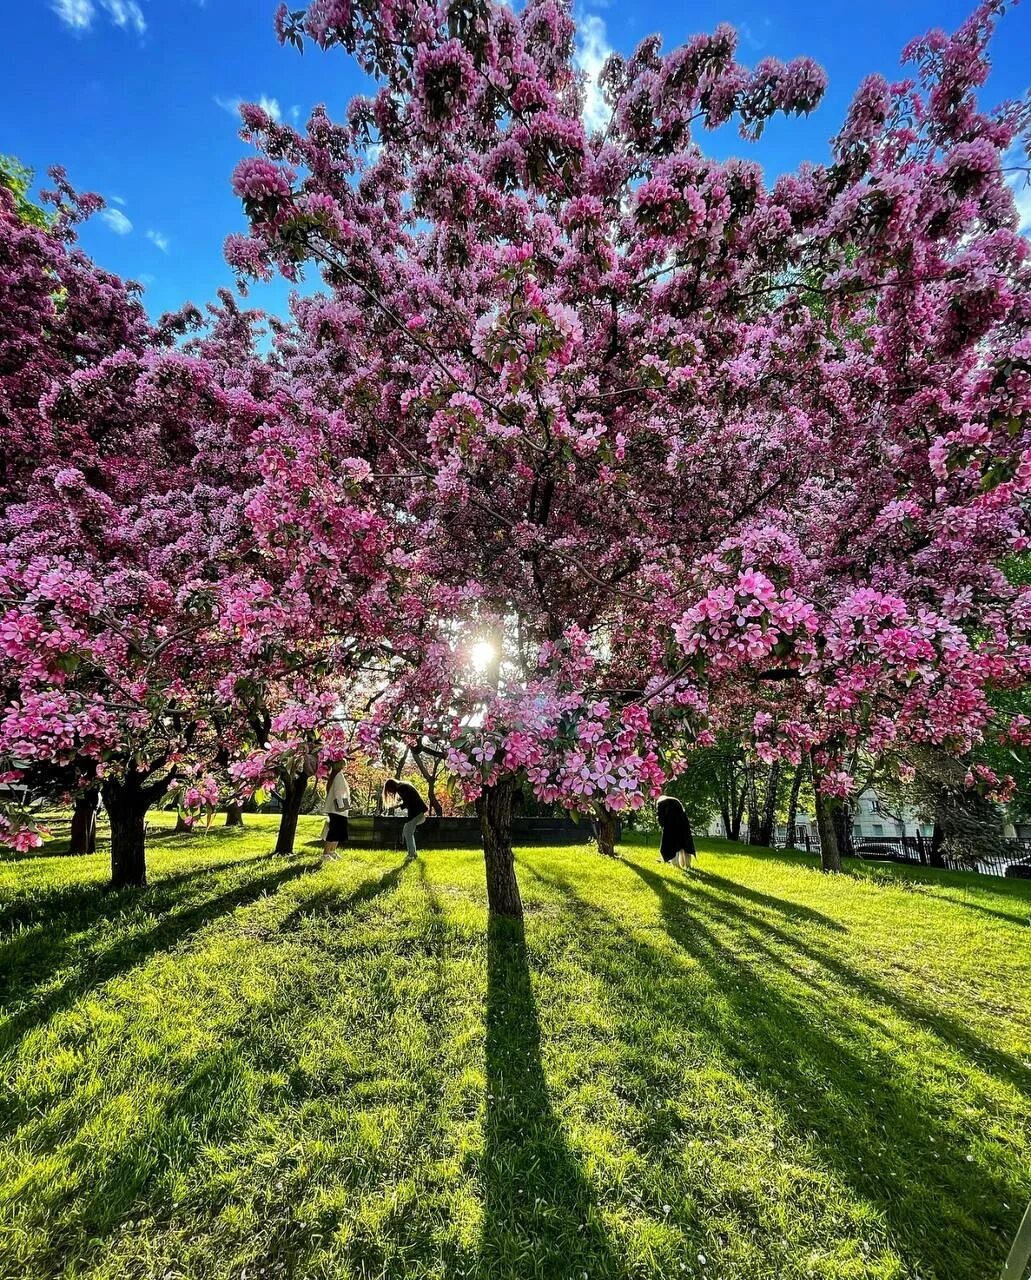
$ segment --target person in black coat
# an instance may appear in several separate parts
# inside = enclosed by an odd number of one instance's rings
[[[695,848],[690,823],[681,802],[676,797],[663,795],[659,797],[656,806],[656,812],[661,831],[660,853],[663,861],[674,862],[685,871],[690,869],[695,855]]]

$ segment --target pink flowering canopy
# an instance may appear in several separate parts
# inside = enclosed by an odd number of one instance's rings
[[[318,449],[325,417],[302,388],[295,395],[279,360],[258,353],[259,315],[242,311],[228,293],[203,316],[191,306],[150,326],[133,287],[101,272],[75,247],[74,221],[100,207],[97,197],[75,195],[60,175],[60,216],[51,228],[23,225],[6,190],[0,190],[0,255],[9,307],[0,318],[0,357],[5,375],[0,403],[0,498],[6,534],[0,560],[0,771],[4,780],[68,793],[101,786],[111,814],[128,792],[138,813],[171,790],[187,812],[253,786],[275,762],[282,771],[302,756],[310,773],[343,754],[355,731],[334,720],[345,683],[357,693],[365,665],[378,660],[396,608],[404,608],[403,565],[394,566],[389,525],[366,504],[348,469],[327,481]],[[42,840],[31,815],[8,803],[0,816],[0,839],[25,849]],[[333,557],[332,596],[323,591],[322,554]],[[126,883],[143,876],[141,823],[135,864]],[[316,517],[306,526],[296,513],[307,501]],[[288,528],[279,518],[284,503],[295,515]]]
[[[243,277],[320,270],[329,292],[298,303],[281,355],[294,388],[320,417],[323,466],[347,473],[398,535],[394,561],[422,582],[391,641],[395,665],[362,732],[369,748],[387,728],[443,743],[469,797],[510,771],[523,770],[542,799],[636,807],[682,762],[671,748],[741,724],[770,760],[816,747],[825,789],[846,792],[848,752],[861,741],[877,752],[904,738],[963,752],[991,729],[990,689],[1026,679],[1031,598],[1006,580],[1004,558],[1028,547],[1031,276],[1002,159],[1029,127],[1027,101],[985,112],[978,100],[1001,2],[984,3],[953,37],[934,32],[905,50],[911,79],[863,83],[834,142],[833,161],[767,182],[756,163],[705,157],[700,134],[734,119],[747,140],[773,115],[809,112],[820,101],[825,77],[809,59],[742,66],[728,26],[667,52],[650,36],[626,59],[613,55],[600,76],[610,114],[603,130],[586,130],[570,8],[550,0],[525,5],[320,0],[276,19],[281,40],[344,48],[377,84],[336,122],[318,107],[301,133],[247,106],[243,130],[259,149],[234,174],[252,233],[229,239],[226,255]],[[283,530],[332,521],[330,489],[307,485],[298,504],[272,480]],[[502,651],[486,677],[469,662],[470,644],[485,635]],[[344,531],[326,529],[320,563],[333,562],[332,541]]]
[[[637,809],[721,729],[743,730],[765,760],[815,754],[824,791],[847,793],[853,756],[920,742],[963,754],[990,732],[1020,736],[991,710],[993,693],[1027,681],[1031,594],[1007,577],[1007,559],[1029,550],[1031,356],[1028,245],[1019,235],[1004,159],[1029,129],[1027,101],[986,112],[978,100],[1000,3],[984,3],[953,37],[932,33],[906,50],[912,79],[864,82],[834,142],[833,161],[767,182],[757,164],[706,158],[698,138],[732,119],[752,139],[772,115],[811,111],[823,92],[823,73],[807,59],[742,66],[728,26],[665,54],[657,37],[604,67],[607,125],[587,131],[569,8],[549,0],[524,7],[320,2],[277,18],[282,39],[345,48],[376,85],[336,123],[319,107],[302,133],[246,106],[243,132],[258,147],[233,177],[252,229],[226,246],[241,277],[320,270],[327,291],[298,300],[260,353],[252,317],[225,296],[203,327],[192,309],[149,326],[131,288],[97,270],[74,246],[73,223],[99,204],[62,186],[55,228],[24,227],[0,191],[0,244],[8,309],[0,320],[3,552],[0,562],[0,765],[7,779],[48,764],[88,781],[145,778],[180,788],[188,808],[210,802],[217,776],[245,789],[290,771],[317,772],[358,744],[371,755],[388,733],[442,753],[469,800],[518,774],[547,802]],[[36,838],[8,817],[8,838]]]

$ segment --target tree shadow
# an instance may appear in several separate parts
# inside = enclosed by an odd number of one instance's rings
[[[807,1164],[835,1172],[844,1185],[875,1208],[892,1248],[899,1249],[915,1273],[946,1276],[953,1280],[981,1280],[986,1258],[1002,1260],[1001,1243],[1015,1227],[1005,1206],[1020,1205],[1027,1199],[1019,1168],[971,1155],[979,1137],[960,1089],[953,1107],[899,1070],[899,1044],[877,1016],[877,1004],[887,1005],[990,1073],[1008,1079],[1014,1063],[1005,1055],[993,1054],[986,1064],[985,1047],[965,1030],[884,988],[717,894],[708,903],[690,885],[626,862],[657,894],[665,934],[700,967],[719,996],[717,1000],[700,999],[696,978],[670,971],[668,953],[615,922],[605,910],[581,898],[568,880],[550,880],[569,894],[580,925],[584,957],[615,994],[628,987],[623,1065],[635,1097],[654,1110],[649,1162],[660,1179],[667,1161],[676,1162],[677,1146],[667,1150],[669,1083],[630,1029],[643,1018],[653,1024],[684,1022],[686,1033],[716,1052],[735,1085],[775,1099],[785,1130],[808,1150]],[[775,1240],[780,1231],[762,1198],[738,1206]],[[946,1051],[929,1063],[936,1076],[955,1075],[958,1063]],[[827,980],[791,965],[792,952],[826,968]],[[843,1005],[852,991],[869,1003],[862,1016]],[[728,940],[717,933],[727,915],[738,929]],[[651,984],[639,981],[642,969],[656,974]],[[769,981],[770,965],[782,972],[783,980]],[[647,991],[647,1009],[640,1008],[641,990]],[[969,1088],[979,1084],[964,1073]]]
[[[134,907],[146,910],[147,914],[159,914],[174,907],[192,883],[214,878],[250,864],[270,861],[278,855],[267,853],[208,863],[190,870],[160,875],[144,888],[128,887],[114,891],[105,880],[88,883],[77,882],[41,892],[28,891],[15,894],[0,903],[0,935],[42,923],[53,929],[60,919],[62,930],[66,923],[73,923],[77,931],[97,922],[118,918]]]
[[[542,1058],[541,1031],[531,982],[529,961],[522,923],[491,915],[487,928],[487,994],[485,1020],[486,1112],[480,1172],[484,1219],[475,1275],[485,1280],[501,1277],[589,1277],[594,1280],[629,1276],[608,1235],[591,1184],[567,1144],[560,1121],[550,1103]]]
[[[352,890],[346,891],[339,886],[326,886],[307,898],[286,916],[280,924],[279,931],[285,933],[302,928],[304,924],[351,912],[362,905],[396,888],[412,859],[407,859],[382,874],[368,877]]]
[[[897,865],[875,867],[859,863],[849,867],[846,872],[852,879],[864,884],[890,887],[1014,924],[1026,924],[1031,916],[1031,881],[1024,882],[970,872],[938,871],[939,879],[920,874],[921,868]],[[997,904],[989,907],[971,899],[976,896],[987,898]],[[999,909],[1008,905],[1011,910]]]
[[[837,932],[847,932],[845,926],[833,918],[812,908],[768,894],[753,890],[699,866],[692,872],[693,876],[703,878],[705,883],[711,884],[724,893],[776,912],[788,920],[809,923]],[[643,869],[632,862],[626,862],[631,869],[643,875]]]
[[[408,859],[352,888],[312,883],[315,892],[267,928],[261,920],[246,932],[275,946],[288,942],[300,956],[314,947],[328,950],[284,986],[258,1019],[244,1016],[222,1031],[220,1041],[199,1059],[162,1059],[155,1101],[140,1112],[138,1127],[120,1143],[88,1186],[48,1187],[47,1224],[69,1217],[59,1231],[42,1236],[33,1260],[42,1272],[58,1274],[74,1259],[100,1257],[128,1219],[142,1218],[175,1231],[213,1230],[218,1217],[189,1216],[172,1187],[215,1146],[232,1139],[254,1118],[247,1110],[255,1073],[288,1082],[265,1106],[279,1105],[288,1113],[345,1104],[367,1114],[381,1089],[385,1099],[396,1097],[397,1082],[389,1065],[372,1057],[367,1070],[346,1080],[309,1075],[287,1030],[323,1016],[333,989],[334,963],[356,944],[347,936],[350,919],[361,926],[361,910],[399,886],[413,862]],[[433,1196],[432,1158],[448,1159],[449,1127],[441,1119],[450,1080],[440,1067],[452,1038],[446,914],[418,862],[431,918],[374,937],[359,927],[362,948],[383,952],[370,971],[385,970],[398,944],[410,962],[434,966],[417,1008],[427,1051],[414,1057],[420,1073],[404,1083],[408,1093],[404,1133],[393,1164],[382,1173],[386,1195],[394,1185],[426,1184],[430,1195],[400,1195],[393,1207],[370,1222],[336,1197],[322,1207],[298,1206],[307,1189],[323,1180],[351,1184],[357,1196],[367,1195],[371,1168],[353,1160],[349,1146],[334,1152],[331,1134],[322,1133],[324,1163],[315,1161],[304,1182],[293,1180],[292,1155],[268,1148],[268,1184],[259,1173],[246,1205],[262,1235],[260,1275],[308,1276],[349,1263],[347,1274],[401,1277],[412,1274],[472,1275],[476,1261],[471,1245],[439,1230],[448,1201]],[[91,1097],[82,1109],[66,1107],[50,1119],[37,1113],[18,1117],[34,1126],[32,1141],[46,1149],[79,1142],[98,1101]],[[284,868],[281,875],[299,874],[302,868]]]
[[[935,1036],[946,1045],[983,1068],[1007,1079],[1022,1092],[1031,1093],[1031,1069],[1013,1055],[987,1045],[962,1023],[922,1000],[907,996],[861,972],[857,967],[845,963],[827,949],[813,945],[802,938],[752,914],[732,900],[727,900],[721,882],[715,888],[719,914],[731,917],[751,933],[748,943],[768,960],[782,968],[791,968],[782,951],[763,943],[762,935],[787,951],[801,955],[815,966],[816,974],[810,971],[808,982],[830,996],[834,980],[843,990],[859,992],[873,1005],[886,1006],[910,1022]],[[684,886],[688,893],[706,892],[709,885],[723,879],[702,871],[695,881]],[[643,868],[633,867],[643,879],[663,882],[651,886],[658,894],[673,893],[674,899],[679,897],[664,878],[652,875]],[[829,984],[816,975],[822,968],[833,976]],[[688,899],[681,897],[685,907]]]
[[[142,964],[158,950],[178,944],[219,917],[246,906],[309,870],[304,864],[277,868],[186,909],[176,910],[175,889],[181,889],[184,881],[200,877],[203,873],[191,873],[163,882],[167,892],[161,900],[147,896],[148,916],[156,906],[154,923],[142,930],[126,932],[106,947],[91,951],[74,944],[87,925],[119,915],[111,899],[125,895],[111,895],[107,907],[54,931],[46,930],[36,934],[17,932],[0,947],[0,971],[10,973],[26,996],[0,1027],[0,1053],[13,1049],[28,1033],[74,1002],[87,991],[116,976],[122,976]],[[78,958],[68,977],[56,987],[37,995],[47,978],[73,954]],[[26,980],[26,975],[41,974],[39,981]],[[10,1118],[15,1128],[21,1119],[17,1114]]]

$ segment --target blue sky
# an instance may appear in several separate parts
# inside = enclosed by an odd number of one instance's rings
[[[346,54],[308,49],[303,57],[277,44],[271,27],[276,0],[26,0],[4,14],[6,50],[0,88],[0,151],[15,154],[42,175],[50,164],[62,163],[77,187],[98,191],[110,200],[110,209],[83,230],[82,242],[100,264],[146,284],[148,307],[154,315],[188,299],[200,303],[232,278],[222,260],[222,241],[244,223],[229,184],[233,165],[247,151],[237,135],[234,100],[265,98],[284,119],[305,115],[319,101],[337,116],[361,84]],[[592,67],[609,46],[628,53],[645,34],[661,32],[668,47],[726,20],[740,28],[742,60],[809,54],[825,66],[831,82],[822,107],[808,119],[775,121],[760,144],[747,145],[726,129],[710,140],[714,154],[751,154],[773,175],[808,159],[821,160],[858,82],[872,70],[898,75],[898,54],[908,39],[932,26],[955,27],[966,16],[973,0],[867,0],[784,0],[775,8],[761,0],[698,0],[689,7],[671,0],[593,1],[582,8],[585,64]],[[1007,13],[995,44],[993,76],[985,96],[992,102],[1024,93],[1031,73],[1031,3]],[[254,302],[270,310],[283,311],[288,289],[279,283],[255,292]]]

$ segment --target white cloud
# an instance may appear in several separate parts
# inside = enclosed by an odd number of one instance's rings
[[[585,96],[583,115],[585,125],[589,131],[604,129],[608,122],[610,113],[598,82],[598,78],[604,64],[613,51],[608,43],[605,22],[596,14],[586,14],[578,21],[577,44],[574,60],[577,68],[586,75]]]
[[[118,195],[109,195],[107,198],[109,202],[125,207],[127,202],[124,198]]]
[[[742,44],[753,50],[758,51],[766,48],[772,29],[772,22],[768,16],[763,16],[757,25],[744,21],[735,24]]]
[[[1025,235],[1031,235],[1031,178],[1031,174],[1022,170],[1009,175],[1008,182],[1013,195],[1018,217],[1018,231]],[[1025,158],[1015,160],[1017,165],[1025,165],[1029,162]]]
[[[1031,187],[1025,183],[1013,191],[1019,219],[1019,230],[1022,234],[1031,235]]]
[[[262,95],[257,99],[257,105],[276,122],[282,121],[282,114],[280,104],[276,98]],[[238,96],[230,98],[224,98],[216,94],[214,100],[217,105],[238,120],[241,105],[248,100]]]
[[[1002,159],[1003,167],[1008,170],[1007,182],[1012,192],[1018,217],[1018,230],[1021,234],[1031,237],[1031,170],[1031,158],[1023,145],[1017,141]]]
[[[152,229],[148,229],[145,234],[147,239],[151,241],[162,253],[168,253],[170,242],[167,236],[162,232]]]
[[[133,224],[126,215],[116,208],[105,208],[100,213],[100,218],[112,231],[121,236],[129,235],[133,229]]]
[[[146,30],[146,23],[139,5],[133,0],[101,0],[102,5],[113,23],[119,27],[131,27],[141,36]]]
[[[134,0],[51,0],[51,7],[60,19],[72,30],[85,32],[91,29],[97,13],[97,4],[115,26],[123,29],[130,28],[141,36],[146,30],[146,22],[139,4]]]
[[[83,31],[88,30],[92,23],[95,11],[91,0],[52,0],[52,7],[54,11],[63,22],[73,30]]]

